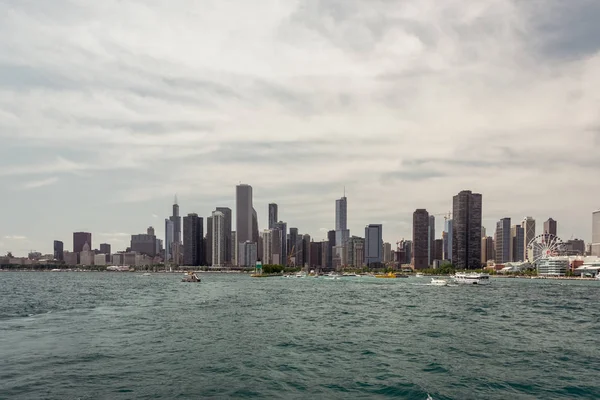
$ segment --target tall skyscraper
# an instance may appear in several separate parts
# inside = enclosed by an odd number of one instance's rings
[[[82,251],[86,243],[90,246],[91,249],[92,245],[92,234],[88,232],[74,232],[73,235],[73,251],[74,253],[78,253]]]
[[[194,213],[189,214],[183,218],[183,236],[184,244],[183,242],[184,252],[184,265],[189,266],[198,266],[204,258],[203,223],[203,218]]]
[[[278,205],[274,203],[270,203],[268,206],[269,224],[268,228],[270,229],[274,229],[275,225],[278,221]]]
[[[211,237],[212,241],[212,266],[223,267],[226,263],[227,236],[226,231],[225,214],[219,211],[214,211],[212,214],[212,233]]]
[[[521,225],[524,231],[524,258],[528,260],[533,260],[533,250],[529,250],[528,247],[529,243],[535,238],[536,234],[536,222],[534,218],[527,216],[529,217],[524,218]]]
[[[232,230],[231,235],[231,243],[232,255],[231,253],[232,258],[231,263],[232,261],[232,265],[236,266],[239,265],[238,262],[238,249],[237,232]]]
[[[64,246],[62,241],[55,240],[53,244],[54,255],[54,259],[60,261],[64,261]]]
[[[557,223],[554,219],[550,218],[548,220],[544,222],[544,234],[550,234],[556,236],[557,236]]]
[[[292,257],[297,259],[297,254],[299,250],[297,240],[298,242],[298,228],[290,227],[289,230],[289,240],[287,245],[288,247],[288,253],[290,253]]]
[[[272,235],[273,229],[266,229],[262,232],[263,246],[263,253],[258,255],[264,265],[268,265],[273,264],[272,259]]]
[[[277,265],[283,265],[283,259],[281,252],[282,251],[281,232],[279,229],[275,228],[270,230],[271,247],[270,248],[270,264]]]
[[[280,245],[280,251],[278,251],[280,258],[280,264],[286,266],[288,261],[288,257],[290,249],[288,249],[287,244],[287,223],[280,221],[275,224],[275,228],[279,231],[280,239],[279,237]],[[275,249],[272,250],[275,252]]]
[[[256,210],[253,207],[252,212],[252,240],[253,242],[258,244],[259,240],[259,239],[258,219]]]
[[[591,251],[591,255],[594,256],[600,257],[600,210],[595,210],[592,215],[592,236]]]
[[[350,234],[347,228],[347,199],[344,193],[344,196],[336,201],[335,230],[336,234],[335,253],[333,257],[337,259],[340,265],[344,265],[346,262],[346,251]]]
[[[240,265],[244,267],[252,267],[256,265],[257,257],[257,244],[251,241],[247,241],[240,244],[239,253],[241,256],[241,260]]]
[[[181,244],[182,240],[182,231],[181,218],[179,214],[179,207],[178,203],[177,196],[175,196],[174,201],[172,208],[172,215],[170,219],[173,223],[173,229],[174,233],[173,238],[173,242]]]
[[[170,219],[165,219],[165,262],[170,262],[173,258],[173,254],[174,232],[174,222]]]
[[[525,255],[524,242],[525,244],[524,235],[524,229],[519,225],[514,225],[511,229],[511,261],[515,262],[519,262],[524,261]]]
[[[429,226],[428,235],[429,239],[428,246],[428,265],[432,265],[435,258],[435,216],[431,215],[429,217]]]
[[[495,244],[495,262],[498,264],[502,264],[510,261],[510,257],[511,227],[511,219],[507,217],[497,222]]]
[[[382,224],[370,224],[365,227],[365,245],[364,250],[365,264],[368,266],[375,266],[383,263],[383,249],[382,228]]]
[[[383,244],[383,262],[391,262],[392,260],[392,248],[391,243],[386,242],[384,243]]]
[[[477,269],[481,267],[481,242],[482,234],[481,230],[482,214],[482,195],[466,190],[453,197],[452,258],[452,262],[457,269]]]
[[[413,214],[413,233],[412,262],[414,269],[426,269],[428,266],[429,230],[429,214],[426,209],[417,209]]]
[[[226,243],[226,248],[225,253],[224,264],[231,265],[232,261],[232,251],[233,251],[231,243],[232,242],[231,238],[232,220],[232,210],[227,207],[217,207],[216,210],[224,214],[224,224]]]
[[[206,218],[207,223],[206,232],[204,243],[204,249],[205,247],[204,255],[204,259],[199,261],[209,266],[214,265],[212,264],[213,258],[213,220],[212,215]]]
[[[244,243],[248,241],[252,242],[256,238],[253,238],[253,216],[254,212],[253,205],[253,193],[252,186],[245,184],[236,185],[236,223],[237,243]]]
[[[453,220],[451,219],[446,219],[445,222],[445,236],[443,237],[444,241],[444,259],[447,260],[452,260],[452,248],[453,226]]]
[[[327,238],[328,236],[327,245],[327,252],[326,257],[327,261],[326,266],[327,269],[332,270],[333,268],[333,251],[335,246],[336,238],[336,231],[334,230],[330,230],[332,231],[328,231],[328,233]]]
[[[106,243],[102,243],[101,245],[100,243],[99,250],[100,254],[111,254],[111,245]]]

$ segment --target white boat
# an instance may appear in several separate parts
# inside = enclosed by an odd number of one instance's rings
[[[417,273],[415,276],[415,277],[420,278],[424,277],[425,276],[421,273]]]
[[[342,277],[343,276],[339,274],[334,272],[329,272],[331,273],[327,274],[325,278],[328,279],[341,279]]]
[[[201,280],[197,275],[195,272],[189,272],[185,274],[182,280],[182,282],[188,282],[197,283],[201,282]]]
[[[145,273],[144,272],[143,276],[151,276],[151,273],[147,273],[149,272]]]
[[[305,278],[307,276],[306,273],[302,272],[298,272],[295,276],[297,278]]]
[[[481,273],[455,273],[454,277],[454,281],[459,284],[480,285],[488,285],[491,283],[489,274]]]
[[[447,286],[448,284],[447,280],[441,279],[432,278],[430,284],[433,286]]]

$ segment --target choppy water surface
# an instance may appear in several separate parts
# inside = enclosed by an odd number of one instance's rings
[[[600,399],[600,282],[590,282],[495,279],[491,287],[438,287],[415,285],[429,280],[416,278],[403,279],[345,278],[341,280],[281,278],[257,279],[237,275],[205,274],[201,284],[181,283],[179,274],[157,274],[147,277],[136,274],[102,273],[0,273],[0,398],[104,399],[239,398],[353,398],[452,399]]]

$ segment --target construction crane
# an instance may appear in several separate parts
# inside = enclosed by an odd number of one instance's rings
[[[293,266],[296,266],[296,257],[300,252],[301,254],[302,250],[295,251],[296,245],[293,245],[292,248],[287,257],[287,264],[288,266],[292,266],[292,260],[293,262]]]

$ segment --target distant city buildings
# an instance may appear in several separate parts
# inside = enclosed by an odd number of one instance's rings
[[[528,249],[529,245],[536,235],[536,220],[529,216],[523,219],[521,225],[524,231],[524,259],[529,260],[533,260],[533,249]]]
[[[429,214],[428,242],[428,265],[431,266],[435,257],[435,216]]]
[[[213,265],[213,237],[212,239],[213,231],[213,217],[209,215],[206,219],[206,232],[204,238],[204,258],[201,263],[209,266]]]
[[[457,269],[477,269],[481,267],[481,241],[482,235],[481,231],[482,215],[482,195],[466,190],[453,197],[452,250],[452,262]]]
[[[453,219],[446,219],[445,224],[445,231],[443,236],[444,242],[444,260],[452,260],[452,248],[453,226]]]
[[[247,241],[243,243],[240,243],[239,253],[241,257],[240,266],[247,267],[252,267],[256,265],[257,257],[257,244],[251,241]]]
[[[417,209],[413,214],[413,235],[412,262],[413,268],[419,270],[428,268],[429,264],[429,233],[430,225],[429,214],[426,209]]]
[[[392,258],[392,248],[391,243],[385,242],[383,244],[383,262],[386,263],[393,261]]]
[[[550,218],[548,220],[544,222],[544,234],[548,234],[552,235],[557,236],[557,223],[554,219]]]
[[[365,264],[368,266],[375,266],[383,263],[383,251],[382,224],[370,224],[365,227],[365,243],[364,248]]]
[[[226,265],[227,235],[226,233],[231,231],[226,230],[225,215],[222,211],[214,211],[212,214],[212,232],[211,236],[212,242],[212,266],[219,267]]]
[[[491,236],[487,236],[482,238],[482,244],[481,246],[482,250],[481,263],[486,265],[489,260],[494,260],[495,256],[494,241],[492,237]]]
[[[232,210],[227,207],[217,207],[215,210],[222,213],[224,217],[223,223],[225,232],[225,252],[224,265],[231,265],[233,261],[233,253],[234,249],[232,243],[233,245],[232,234]]]
[[[515,225],[511,227],[511,261],[515,262],[519,262],[524,261],[525,257],[525,250],[524,245],[525,241],[524,236],[525,235],[524,230],[520,225]]]
[[[245,184],[236,185],[236,240],[238,244],[242,243],[251,242],[257,243],[258,239],[258,235],[257,218],[256,213],[253,207],[253,191],[252,186]],[[243,257],[238,257],[240,261],[244,261]],[[255,238],[254,231],[256,228],[256,236]],[[243,249],[239,248],[240,253]]]
[[[336,237],[333,258],[336,259],[335,264],[342,266],[347,264],[347,247],[350,233],[347,227],[347,199],[345,195],[341,198],[336,200],[335,217],[335,227]]]

